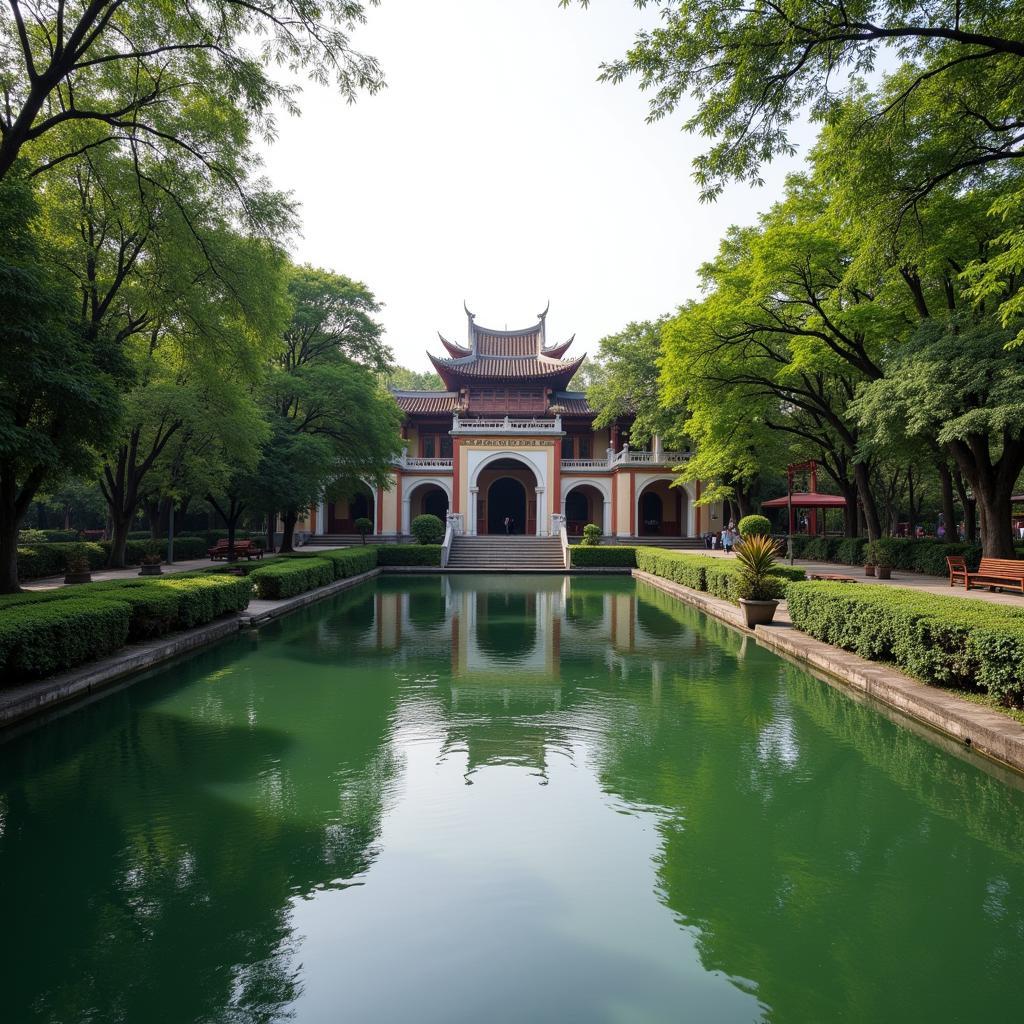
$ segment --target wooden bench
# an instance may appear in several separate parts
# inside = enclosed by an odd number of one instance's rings
[[[234,542],[234,553],[236,557],[244,557],[249,560],[253,558],[259,559],[263,558],[263,549],[247,539]],[[208,557],[212,560],[227,559],[229,554],[229,542],[225,539],[220,539],[213,548],[208,549]]]
[[[980,562],[978,572],[965,572],[965,589],[969,589],[973,585],[1015,589],[1024,594],[1024,560],[984,558]]]
[[[952,587],[956,583],[962,583],[967,589],[967,576],[968,572],[966,564],[965,557],[961,555],[945,556],[949,575],[949,585]]]

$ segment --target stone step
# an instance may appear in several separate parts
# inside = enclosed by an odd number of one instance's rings
[[[560,570],[564,569],[561,541],[557,538],[543,538],[518,535],[488,535],[477,537],[456,536],[453,540],[447,566],[452,569],[477,569],[497,571]]]

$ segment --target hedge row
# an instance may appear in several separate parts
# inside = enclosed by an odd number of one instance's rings
[[[51,674],[106,655],[128,642],[154,638],[175,630],[194,628],[227,613],[240,611],[247,606],[251,590],[248,580],[228,575],[182,574],[161,578],[103,582],[75,587],[0,596],[0,673],[6,681]]]
[[[390,544],[377,547],[377,565],[422,566],[440,566],[442,545],[432,544],[416,545],[410,544]]]
[[[969,567],[976,568],[981,558],[982,549],[979,544],[952,542],[948,543],[931,539],[885,538],[884,543],[894,557],[894,568],[938,576],[947,576],[946,555],[963,555]],[[795,557],[813,560],[835,562],[848,565],[863,565],[867,541],[862,538],[846,538],[794,536],[793,540]],[[1018,555],[1024,558],[1024,548],[1018,548]]]
[[[332,582],[335,578],[333,560],[323,557],[299,556],[278,560],[251,570],[246,578],[251,584],[258,599],[273,600],[289,598]]]
[[[636,565],[639,569],[675,582],[694,590],[708,593],[734,603],[739,603],[733,585],[740,566],[736,561],[655,548],[639,547],[635,549]],[[772,571],[785,581],[801,581],[805,579],[804,570],[778,564]]]
[[[849,650],[869,659],[892,662],[927,683],[984,690],[1002,704],[1024,705],[1024,609],[959,598],[922,594],[899,588],[811,582],[789,585],[786,595],[793,626],[827,643]]]
[[[87,557],[92,571],[105,567],[109,557],[110,541],[73,543],[51,542],[32,545],[18,545],[18,575],[21,580],[36,579],[64,574],[69,556],[80,553]],[[174,540],[174,555],[176,560],[198,559],[205,556],[209,545],[200,537],[181,537]],[[127,565],[138,565],[149,552],[153,542],[130,540],[126,544],[125,559]],[[161,557],[166,559],[168,545],[164,542],[158,546]]]
[[[600,546],[574,545],[570,548],[571,566],[576,567],[636,567],[636,548],[627,546]]]

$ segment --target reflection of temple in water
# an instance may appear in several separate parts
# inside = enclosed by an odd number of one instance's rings
[[[707,672],[706,658],[722,656],[707,649],[703,635],[694,631],[675,606],[660,603],[660,593],[646,590],[627,578],[453,575],[381,579],[359,614],[347,616],[350,632],[346,648],[387,655],[400,675],[406,665],[416,671],[424,656],[448,666],[449,672],[412,681],[430,686],[431,702],[440,701],[447,724],[446,753],[465,752],[471,769],[483,764],[511,764],[534,768],[543,775],[551,749],[569,750],[564,731],[565,713],[586,698],[586,678],[605,688],[609,681],[649,681],[656,702],[670,673],[688,675],[695,655],[702,663],[699,672]]]

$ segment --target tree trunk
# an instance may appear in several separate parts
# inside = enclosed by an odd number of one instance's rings
[[[271,510],[267,515],[267,545],[266,549],[269,554],[275,552],[275,538],[276,512]]]
[[[112,516],[111,547],[107,562],[108,568],[124,568],[126,547],[133,516],[132,514]]]
[[[15,593],[20,592],[17,567],[17,539],[22,517],[17,515],[14,502],[9,500],[5,499],[0,507],[0,593]]]
[[[953,442],[950,447],[960,470],[971,486],[980,517],[982,553],[985,557],[1013,559],[1016,554],[1013,544],[1011,499],[1015,483],[1024,463],[1024,441],[1004,434],[1000,457],[994,464],[989,457],[989,437],[980,435],[970,436],[964,440]]]
[[[151,538],[154,540],[159,540],[161,536],[161,526],[160,519],[161,503],[159,499],[155,500],[147,499],[145,503],[146,516],[149,521]]]
[[[871,489],[868,463],[858,462],[853,465],[855,481],[863,512],[865,526],[869,540],[878,540],[882,535],[880,518],[874,496]]]
[[[283,533],[282,540],[279,551],[283,553],[294,551],[293,545],[294,531],[298,518],[298,512],[294,509],[289,509],[284,512],[283,517]]]
[[[908,535],[911,539],[916,537],[917,515],[917,510],[915,500],[914,478],[913,465],[908,468],[907,480],[908,498]]]
[[[936,467],[939,475],[942,509],[944,524],[944,540],[949,541],[959,539],[956,531],[957,521],[954,502],[954,495],[952,475],[949,467],[945,461],[939,461]]]

